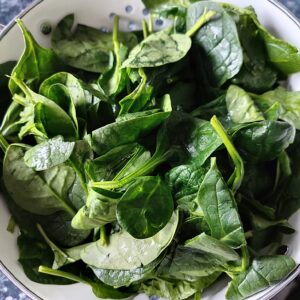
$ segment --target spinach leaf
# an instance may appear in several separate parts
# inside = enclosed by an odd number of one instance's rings
[[[111,69],[113,65],[113,42],[111,33],[104,33],[97,29],[78,24],[73,31],[74,21],[74,15],[70,14],[60,21],[54,31],[52,37],[52,47],[57,55],[67,64],[78,69],[99,73],[103,73]],[[125,33],[120,33],[120,41],[130,49],[137,44],[137,37],[132,33]]]
[[[278,88],[272,91],[267,92],[261,95],[253,95],[253,99],[255,100],[257,104],[262,110],[267,111],[271,109],[271,107],[277,103],[279,106],[278,110],[279,114],[279,118],[287,122],[292,123],[299,131],[300,127],[299,117],[300,115],[300,93],[295,91],[288,91],[282,87],[278,87]]]
[[[114,57],[115,57],[113,67],[102,75],[99,79],[98,83],[108,96],[115,96],[122,92],[126,85],[128,77],[126,70],[121,68],[122,63],[124,62],[128,54],[128,47],[120,43],[119,22],[119,16],[114,15],[114,22],[112,38],[113,45]]]
[[[216,158],[211,158],[211,167],[205,176],[200,186],[197,197],[197,200],[203,212],[204,217],[211,231],[211,236],[223,242],[227,245],[233,248],[240,248],[246,244],[243,228],[232,191],[227,186],[216,164]]]
[[[133,283],[139,281],[144,280],[154,275],[155,269],[161,261],[163,254],[150,263],[148,265],[129,270],[124,270],[102,269],[96,268],[92,266],[91,267],[96,277],[104,283],[111,286],[118,287],[124,286],[128,286]]]
[[[265,120],[262,113],[256,106],[254,102],[246,91],[232,84],[227,90],[226,99],[227,108],[229,115],[233,122],[238,123],[246,123]]]
[[[217,98],[211,101],[206,104],[200,106],[190,113],[194,117],[203,118],[201,119],[209,120],[215,115],[218,117],[223,117],[227,116],[228,112],[226,103],[226,99],[225,95],[222,95]]]
[[[20,122],[19,117],[23,109],[21,105],[17,102],[13,101],[9,106],[2,120],[1,126],[0,129],[1,134],[7,139],[9,140],[16,141],[17,139],[18,132],[19,132],[22,126],[22,122]]]
[[[37,145],[31,148],[25,153],[24,160],[27,166],[34,169],[36,171],[40,171],[45,170],[63,163],[67,161],[71,155],[73,151],[75,144],[74,142],[64,142],[62,137],[59,136]]]
[[[49,267],[52,265],[53,259],[53,254],[51,250],[46,243],[29,237],[22,233],[18,238],[19,257],[19,261],[22,266],[25,273],[28,278],[33,281],[38,283],[49,284],[55,284],[62,285],[69,284],[74,283],[66,278],[55,278],[45,274],[40,274],[37,270],[40,265],[45,265]]]
[[[240,9],[230,4],[222,4],[225,9],[232,17],[236,23],[240,41],[243,48],[243,65],[240,71],[233,79],[233,83],[240,85],[248,91],[255,92],[263,92],[272,88],[278,78],[278,72],[270,63],[263,39],[260,35],[256,25],[252,18],[246,10]]]
[[[217,13],[207,24],[203,25],[195,35],[194,40],[195,43],[200,46],[204,53],[205,59],[209,61],[210,65],[210,69],[215,85],[220,86],[228,80],[235,76],[241,69],[243,61],[243,54],[239,39],[235,22],[233,20],[228,14],[219,4],[208,1],[201,1],[193,4],[188,7],[186,19],[187,29],[192,28],[199,18],[208,9]]]
[[[245,299],[274,284],[281,280],[285,277],[294,269],[296,265],[293,259],[289,257],[285,256],[262,256],[264,257],[259,257],[253,260],[251,267],[245,272],[235,277],[230,284],[227,291],[226,295],[226,299],[231,300]]]
[[[55,270],[42,265],[38,267],[38,271],[42,274],[47,274],[61,279],[65,279],[70,280],[74,282],[77,282],[89,285],[92,289],[96,297],[103,299],[123,299],[128,297],[132,295],[134,292],[129,290],[129,291],[116,289],[103,283],[100,281],[94,281],[88,278],[82,276],[78,276],[72,273],[60,270]]]
[[[197,249],[189,248],[179,245],[176,249],[171,262],[167,267],[160,269],[160,276],[168,278],[181,279],[183,280],[189,277],[205,277],[214,274],[215,272],[222,271],[225,261],[224,259],[220,259],[216,256],[201,251]],[[191,266],[190,261],[194,261]]]
[[[175,33],[170,35],[164,31],[159,31],[150,35],[134,48],[130,51],[128,58],[123,62],[122,67],[138,68],[155,67],[161,66],[167,64],[176,62],[180,60],[187,54],[191,47],[192,43],[190,37],[184,34]]]
[[[86,138],[90,144],[93,150],[99,155],[103,154],[115,147],[137,141],[137,139],[150,132],[161,124],[164,120],[168,118],[171,112],[155,112],[149,111],[146,114],[145,112],[133,114],[133,118],[131,118],[130,115],[128,120],[122,120],[105,126],[94,131],[89,135]]]
[[[259,162],[268,161],[272,160],[276,158],[286,149],[293,143],[295,136],[295,128],[290,124],[286,122],[278,121],[261,121],[259,122],[251,123],[246,126],[235,133],[234,136],[235,143],[237,148],[246,159],[253,162]]]
[[[185,246],[191,248],[200,250],[206,253],[209,253],[218,257],[226,261],[236,261],[240,259],[238,253],[224,243],[204,233],[200,234],[202,235],[197,236],[194,238],[187,241],[186,240]]]
[[[192,160],[191,164],[178,166],[172,169],[167,173],[165,177],[168,184],[172,192],[174,198],[178,205],[178,208],[187,212],[191,213],[193,216],[202,215],[202,211],[199,206],[196,200],[199,187],[204,177],[208,170],[206,166],[198,165],[197,161]]]
[[[141,292],[145,292],[149,295],[153,295],[162,297],[168,299],[176,299],[180,300],[187,299],[192,296],[196,293],[202,292],[206,287],[211,285],[219,276],[219,273],[216,273],[206,277],[202,277],[194,282],[185,281],[179,280],[166,280],[158,278],[144,282],[141,286]]]
[[[31,87],[36,90],[38,86],[43,80],[63,67],[63,65],[55,54],[52,49],[44,48],[37,44],[30,32],[26,28],[21,20],[17,20],[18,25],[22,31],[25,43],[25,49],[21,57],[12,72],[12,76],[20,80],[30,84]],[[9,88],[12,94],[19,92],[19,88],[14,80],[10,79],[9,84]]]
[[[173,200],[170,190],[161,179],[159,176],[146,176],[142,177],[138,177],[128,188],[121,198],[117,205],[117,218],[122,228],[135,238],[140,239],[145,239],[153,236],[165,227],[172,215],[174,207]],[[162,213],[157,213],[159,211]]]
[[[105,154],[100,156],[93,160],[88,161],[85,166],[85,170],[89,177],[94,181],[113,180],[130,160],[137,156],[146,151],[143,147],[136,143],[132,143],[130,144],[123,145],[114,148]]]
[[[187,7],[191,2],[195,2],[192,0],[193,1],[187,0],[164,0],[143,0],[144,5],[152,12],[157,12],[164,11],[167,7],[168,9],[171,8],[180,6]]]
[[[109,192],[111,193],[102,193],[106,191],[103,191],[96,189],[89,189],[87,198],[86,205],[81,208],[77,213],[72,220],[72,227],[78,229],[87,230],[99,227],[101,227],[106,224],[116,221],[116,209],[117,203],[121,195],[117,193]]]
[[[38,224],[37,223],[37,227],[39,231],[43,237],[45,241],[52,251],[54,255],[54,259],[52,267],[53,269],[57,269],[65,265],[73,263],[77,260],[73,258],[73,257],[67,254],[61,249],[52,242],[48,237],[41,226]]]
[[[132,113],[141,111],[149,101],[152,95],[153,87],[147,84],[147,77],[143,69],[139,69],[139,73],[141,77],[141,80],[139,84],[132,93],[129,94],[122,99],[121,99],[119,103],[121,107],[119,114],[120,115],[127,113]]]
[[[70,73],[64,72],[60,72],[53,75],[42,82],[39,89],[39,93],[52,100],[58,103],[70,115],[75,122],[77,122],[76,117],[84,119],[87,118],[87,113],[91,106],[97,103],[102,100],[107,102],[106,96],[101,92],[91,88],[86,84],[82,82]]]
[[[120,231],[119,233],[115,233],[110,236],[110,242],[108,246],[101,246],[99,241],[96,242],[84,249],[81,253],[81,259],[86,263],[97,268],[103,269],[122,270],[130,270],[147,265],[156,259],[169,245],[172,241],[178,225],[178,212],[174,212],[172,217],[169,222],[164,228],[151,238],[138,240],[132,237],[125,231]]]
[[[13,99],[21,104],[25,107],[23,113],[25,114],[21,118],[25,124],[18,135],[24,136],[29,133],[36,134],[40,132],[45,135],[49,135],[50,138],[61,134],[68,139],[73,139],[78,137],[78,133],[77,126],[66,112],[55,102],[45,97],[34,92],[21,81],[14,77],[12,78],[25,95],[27,97],[25,98],[19,95],[15,94]]]
[[[281,72],[286,75],[294,73],[299,72],[300,68],[300,54],[297,48],[290,44],[282,40],[275,37],[265,28],[261,24],[258,20],[256,14],[250,10],[249,13],[253,20],[256,25],[260,35],[264,41],[269,60],[273,65],[275,67]]]
[[[64,211],[59,211],[53,214],[45,216],[39,216],[35,215],[35,220],[34,224],[40,224],[44,228],[45,232],[49,238],[56,244],[61,247],[66,248],[73,247],[78,245],[83,242],[88,238],[90,234],[90,230],[79,230],[72,227],[71,224],[72,216]],[[70,202],[74,206],[75,208],[74,202]]]
[[[37,173],[26,165],[24,161],[24,156],[29,147],[21,144],[11,144],[6,153],[3,166],[3,172],[4,182],[7,190],[18,205],[24,209],[35,214],[46,215],[62,210],[74,216],[74,211],[67,201],[67,194],[69,189],[73,183],[75,178],[73,170],[69,167],[63,165],[44,171]]]

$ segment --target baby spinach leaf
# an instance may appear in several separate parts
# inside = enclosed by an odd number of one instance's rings
[[[93,160],[88,161],[85,166],[86,172],[90,178],[94,181],[112,180],[117,174],[125,165],[142,147],[136,143],[131,143],[133,144],[128,144],[116,147],[111,150],[105,154]]]
[[[64,211],[59,211],[53,214],[45,216],[37,216],[35,220],[35,224],[38,223],[44,228],[45,232],[50,239],[56,244],[61,247],[66,248],[73,247],[78,245],[86,240],[90,234],[90,230],[82,230],[74,229],[71,225],[72,216]],[[69,202],[72,206],[76,208],[74,202],[70,201]]]
[[[158,13],[161,11],[163,11],[167,8],[177,7],[180,6],[187,7],[191,2],[195,2],[195,0],[194,1],[192,0],[158,0],[143,0],[144,5],[150,10]]]
[[[192,116],[207,120],[209,120],[215,115],[218,117],[225,117],[228,113],[226,103],[226,95],[222,95],[217,98],[211,101],[206,104],[200,106],[193,111],[191,113]]]
[[[8,191],[14,200],[18,205],[26,210],[35,214],[46,215],[62,210],[74,216],[74,211],[67,202],[67,193],[75,178],[73,170],[69,167],[63,165],[38,173],[26,165],[24,161],[24,156],[29,147],[21,144],[14,144],[9,146],[4,159],[3,172],[4,182]]]
[[[61,62],[55,54],[52,49],[44,48],[37,44],[30,32],[26,28],[21,20],[17,20],[18,25],[22,31],[25,43],[25,49],[21,57],[12,72],[12,76],[17,78],[20,80],[30,84],[31,87],[36,90],[39,84],[46,78],[52,74],[58,71],[63,66]],[[9,80],[9,88],[12,94],[18,93],[19,88],[14,80]]]
[[[279,114],[279,118],[293,124],[299,131],[300,125],[299,119],[300,115],[300,93],[296,91],[288,91],[282,87],[278,87],[278,88],[272,91],[267,92],[261,95],[253,95],[253,99],[256,101],[257,105],[267,112],[277,103],[279,106],[278,110]]]
[[[52,242],[48,237],[41,226],[38,224],[37,223],[37,228],[52,251],[54,255],[54,259],[52,267],[53,269],[57,269],[65,265],[72,263],[74,263],[76,260],[67,254],[61,249]]]
[[[109,194],[103,194],[101,190],[89,189],[87,198],[86,205],[81,208],[77,213],[72,220],[72,227],[76,229],[88,230],[94,228],[101,227],[106,224],[116,221],[116,209],[117,203],[121,195],[117,193],[110,192]]]
[[[197,278],[206,277],[215,273],[223,270],[223,266],[225,262],[224,259],[220,259],[217,257],[211,254],[203,252],[197,249],[189,248],[179,245],[176,249],[171,262],[170,265],[160,270],[160,275],[163,277],[178,279],[184,280],[184,279],[196,277]],[[189,263],[193,260],[193,264]]]
[[[70,117],[56,102],[49,99],[41,95],[34,92],[20,80],[14,77],[12,78],[25,95],[26,99],[19,95],[14,94],[14,100],[21,103],[25,107],[24,112],[26,112],[24,119],[24,123],[27,122],[24,126],[26,130],[23,129],[22,135],[32,132],[34,134],[39,131],[45,134],[49,134],[49,138],[62,134],[65,138],[72,139],[78,136],[78,131],[76,125]]]
[[[42,273],[40,274],[45,274],[53,276],[54,278],[57,277],[60,279],[69,280],[73,282],[73,283],[76,282],[85,284],[89,285],[92,289],[92,290],[96,297],[103,299],[123,299],[128,297],[132,295],[133,293],[132,291],[128,291],[120,289],[116,289],[103,283],[100,281],[94,281],[88,278],[82,276],[78,276],[72,273],[60,270],[55,270],[42,265],[39,265],[38,272]]]
[[[22,266],[25,273],[28,278],[33,281],[38,283],[64,285],[74,283],[66,278],[57,278],[44,274],[40,274],[37,270],[40,265],[45,265],[49,267],[52,265],[53,259],[53,254],[51,250],[46,243],[32,238],[22,233],[18,238],[19,257],[19,261]]]
[[[254,102],[246,91],[232,84],[227,90],[226,99],[227,108],[229,115],[233,122],[238,123],[246,123],[265,120],[262,113],[256,106]]]
[[[63,163],[67,161],[71,155],[73,151],[75,144],[74,142],[64,142],[62,137],[59,136],[37,145],[31,148],[25,153],[24,160],[27,166],[34,169],[36,171],[40,171],[45,170]]]
[[[285,256],[263,256],[257,258],[253,260],[251,267],[245,272],[235,277],[229,285],[226,294],[226,299],[231,300],[241,300],[253,295],[266,288],[278,282],[288,275],[295,267],[296,265],[293,259],[289,257]]]
[[[261,24],[258,20],[256,14],[252,11],[248,11],[256,25],[260,35],[263,38],[268,55],[269,61],[281,72],[288,75],[294,73],[299,72],[300,68],[300,53],[296,47],[282,40],[275,37],[265,28]]]
[[[96,277],[104,283],[111,286],[118,287],[124,286],[128,286],[132,283],[142,280],[145,280],[146,278],[154,275],[155,269],[158,266],[162,259],[163,254],[150,263],[148,265],[129,270],[120,270],[106,269],[102,269],[96,268],[92,266],[91,267]]]
[[[23,108],[20,104],[14,101],[9,105],[9,106],[4,116],[3,117],[0,129],[1,134],[7,139],[10,140],[15,140],[22,125],[22,122],[19,121],[19,117],[21,112],[22,112]]]
[[[132,113],[141,111],[145,106],[150,99],[152,95],[153,87],[147,84],[147,77],[143,69],[139,69],[139,73],[141,77],[141,80],[139,84],[134,91],[126,96],[122,99],[121,99],[119,103],[121,107],[119,114],[120,115],[127,113]]]
[[[96,130],[86,137],[92,148],[98,155],[104,154],[113,148],[122,145],[138,141],[136,140],[150,132],[161,124],[164,120],[168,118],[171,112],[155,112],[149,111],[146,113],[138,113],[133,115],[133,118],[131,118],[110,124]]]
[[[241,69],[243,61],[243,54],[239,39],[235,22],[219,4],[208,1],[200,1],[190,5],[187,10],[186,23],[187,29],[192,28],[199,18],[208,9],[217,13],[210,21],[201,27],[194,37],[194,42],[201,47],[204,52],[205,57],[209,62],[211,67],[210,68],[215,85],[220,86],[228,80],[235,76]]]
[[[86,263],[97,268],[103,269],[124,270],[130,270],[147,265],[156,259],[169,245],[173,239],[178,223],[178,212],[174,212],[172,217],[167,225],[153,237],[146,239],[135,239],[129,235],[125,230],[118,233],[115,233],[110,236],[110,242],[108,246],[101,246],[98,240],[86,248],[81,253],[81,259]]]
[[[143,283],[142,288],[150,295],[158,295],[167,299],[186,299],[195,294],[195,300],[197,295],[201,295],[204,289],[214,283],[220,275],[220,273],[215,273],[206,277],[202,277],[193,282],[187,281],[183,281],[165,280],[157,278],[153,280]]]
[[[73,31],[74,23],[74,15],[70,14],[60,21],[54,31],[52,37],[52,47],[57,55],[67,64],[78,69],[99,73],[104,73],[113,67],[113,42],[111,33],[100,32],[100,30],[83,25],[78,24]],[[125,32],[125,33],[120,34],[120,41],[130,49],[137,44],[137,37],[132,33]]]
[[[227,245],[233,248],[240,248],[246,244],[243,228],[238,212],[235,200],[232,192],[226,184],[216,164],[216,158],[211,158],[211,167],[205,176],[200,186],[197,197],[197,200],[203,212],[204,217],[211,231],[211,236],[223,242]]]
[[[200,250],[206,253],[209,253],[216,256],[222,260],[227,261],[236,261],[240,259],[238,253],[224,243],[204,233],[203,233],[198,236],[185,242],[185,247],[196,249]]]
[[[176,62],[180,60],[187,54],[191,47],[192,42],[189,36],[183,34],[175,33],[170,35],[164,31],[159,31],[150,35],[134,48],[130,51],[128,58],[123,62],[122,67],[138,68],[155,67],[161,66],[167,64]]]
[[[127,56],[128,52],[128,47],[120,43],[119,20],[119,16],[115,15],[114,18],[114,23],[112,37],[114,56],[115,57],[113,67],[105,73],[101,75],[98,82],[108,96],[115,96],[122,92],[126,85],[128,76],[126,70],[121,68],[122,63],[124,62]]]
[[[94,90],[89,88],[73,75],[69,73],[64,72],[60,72],[53,75],[42,82],[39,89],[39,93],[50,99],[58,103],[70,115],[75,122],[77,122],[76,118],[86,118],[88,109],[94,104],[94,95],[99,96],[101,100],[106,100],[106,97],[100,93]],[[65,97],[61,96],[65,95]]]
[[[262,121],[260,122],[250,123],[235,133],[234,136],[235,143],[237,148],[246,159],[253,162],[257,162],[270,161],[276,158],[286,149],[293,143],[295,136],[295,128],[290,124],[286,122],[278,121]]]
[[[223,6],[227,12],[231,15],[235,22],[237,27],[240,41],[243,48],[243,65],[240,71],[233,79],[233,83],[240,85],[248,91],[255,92],[263,92],[272,88],[277,80],[278,72],[270,63],[268,57],[263,38],[260,35],[256,25],[252,18],[248,13],[248,11],[241,9],[229,4],[223,4]]]
[[[183,210],[192,214],[195,216],[198,214],[202,215],[202,211],[199,206],[198,202],[196,201],[197,197],[197,193],[200,185],[207,171],[207,167],[198,165],[196,160],[192,160],[191,164],[178,166],[172,169],[167,173],[165,177],[168,184],[172,192],[174,198],[177,203],[179,209]]]
[[[154,177],[148,176],[138,177],[128,188],[121,198],[117,205],[117,218],[122,228],[135,238],[140,239],[145,239],[153,236],[165,227],[172,215],[174,207],[173,200],[170,190],[161,179],[159,176]],[[161,213],[157,213],[159,210]]]

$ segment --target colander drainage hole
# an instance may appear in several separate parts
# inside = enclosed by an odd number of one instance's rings
[[[133,10],[133,6],[129,5],[128,4],[125,8],[126,13],[130,14]]]

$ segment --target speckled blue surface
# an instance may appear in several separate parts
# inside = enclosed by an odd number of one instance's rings
[[[11,20],[23,9],[28,5],[34,1],[32,0],[0,0],[0,24],[7,24]],[[0,300],[30,300],[30,298],[28,297],[15,286],[0,270]],[[300,0],[278,0],[282,3],[288,7],[294,14],[300,18]],[[285,300],[279,297],[278,299]],[[264,0],[257,0],[262,1]]]

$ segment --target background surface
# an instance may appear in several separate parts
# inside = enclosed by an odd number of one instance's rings
[[[0,0],[0,24],[6,24],[14,18],[20,11],[34,1],[32,0]],[[0,270],[0,300],[32,300],[18,289]],[[279,295],[272,300],[300,300],[300,279],[297,279]],[[300,0],[278,0],[282,3],[287,7],[300,19]],[[261,0],[259,1],[265,1]]]

